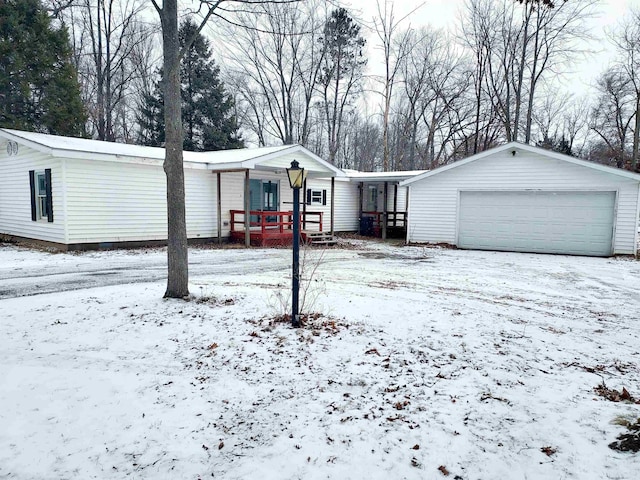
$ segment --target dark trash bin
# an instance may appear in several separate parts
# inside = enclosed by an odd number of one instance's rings
[[[364,216],[360,218],[360,235],[367,236],[374,236],[374,218],[370,216]]]

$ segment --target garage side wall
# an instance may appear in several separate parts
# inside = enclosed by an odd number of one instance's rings
[[[617,191],[617,209],[615,223],[614,254],[634,254],[638,205],[638,182],[571,163],[542,156],[521,152],[514,156],[509,152],[501,152],[496,154],[415,182],[410,187],[407,241],[419,243],[441,243],[456,244],[458,204],[458,192],[468,190],[545,190],[554,191],[581,190],[604,190]]]
[[[63,178],[63,163],[50,155],[19,145],[17,155],[9,156],[7,152],[7,140],[0,140],[0,233],[21,237],[59,243],[65,243],[65,217],[64,200],[65,196]],[[52,195],[54,222],[49,222],[45,219],[33,221],[31,215],[31,195],[29,171],[43,171],[51,168]]]
[[[159,166],[88,160],[67,159],[65,180],[67,185],[68,239],[69,244],[161,240],[167,240],[166,179],[163,169]],[[216,186],[215,178],[209,171],[185,169],[186,213],[188,238],[209,238],[217,235]]]

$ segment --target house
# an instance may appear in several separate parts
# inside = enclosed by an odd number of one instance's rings
[[[405,238],[406,234],[407,202],[407,188],[398,186],[401,182],[426,172],[425,171],[362,172],[351,170],[344,171],[351,182],[357,184],[359,197],[357,217],[360,221],[359,230],[360,234],[378,236],[384,239],[388,237]]]
[[[0,234],[17,239],[24,238],[44,242],[66,250],[162,243],[167,241],[166,181],[163,169],[164,149],[58,136],[5,129],[0,129]],[[284,146],[211,152],[184,152],[187,234],[190,241],[220,241],[224,238],[236,238],[247,245],[276,243],[290,235],[292,195],[285,170],[295,158],[306,171],[309,183],[319,178],[338,192],[342,192],[342,186],[335,188],[335,179],[346,179],[343,172],[298,144]],[[311,202],[302,219],[309,230],[324,230],[335,225],[333,210],[317,211]],[[329,198],[329,205],[336,204]]]
[[[640,211],[640,175],[590,162],[528,145],[512,142],[403,181],[400,186],[409,187],[407,241],[413,243],[447,243],[461,248],[472,249],[605,256],[620,254],[635,254],[638,240],[638,219]]]

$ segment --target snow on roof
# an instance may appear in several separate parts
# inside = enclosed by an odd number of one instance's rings
[[[297,158],[311,176],[324,175],[344,177],[344,172],[300,145],[295,144],[266,147],[201,152],[183,151],[183,158],[185,167],[200,169],[218,170],[263,169],[280,169],[287,168],[291,160]],[[107,161],[141,163],[161,165],[165,157],[165,149],[161,147],[152,147],[30,132],[0,128],[0,136],[15,141],[35,150],[57,157]]]
[[[69,137],[8,129],[0,129],[11,137],[23,140],[31,146],[39,150],[46,149],[55,156],[57,152],[79,152],[94,155],[94,154],[113,155],[123,157],[142,158],[160,160],[164,160],[166,150],[162,147],[152,147],[81,138]],[[205,152],[184,151],[183,155],[186,162],[205,163],[216,164],[241,162],[291,148],[292,144],[272,147],[251,148]]]
[[[164,148],[133,145],[88,139],[61,136],[7,129],[0,130],[15,138],[24,140],[32,146],[36,148],[39,146],[53,151],[60,150],[84,152],[147,158],[152,159],[164,159]]]
[[[345,169],[344,172],[351,180],[358,181],[402,181],[427,172],[427,170],[396,171],[380,172],[364,172],[355,170]]]
[[[421,180],[487,157],[500,152],[512,150],[514,152],[519,150],[571,163],[607,173],[631,179],[640,182],[640,175],[629,171],[604,165],[574,157],[538,147],[514,141],[476,154],[459,161],[428,171],[402,182],[400,186],[406,186]]]

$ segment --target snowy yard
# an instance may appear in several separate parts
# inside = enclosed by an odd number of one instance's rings
[[[640,262],[631,260],[446,250],[356,242],[350,248],[329,250],[322,258],[312,284],[313,293],[319,295],[312,310],[324,314],[300,330],[272,320],[278,312],[277,293],[289,291],[289,250],[193,249],[192,301],[162,300],[164,250],[51,254],[0,244],[0,479],[113,478],[334,479],[636,479],[640,470],[640,453],[618,452],[607,446],[627,430],[618,423],[640,417],[640,404],[610,401],[593,391],[604,381],[606,387],[640,397]]]

